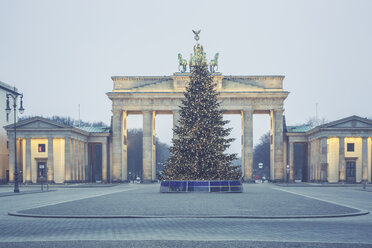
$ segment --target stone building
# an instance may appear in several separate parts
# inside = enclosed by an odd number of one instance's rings
[[[8,148],[9,144],[8,143],[8,139],[7,134],[3,126],[8,125],[14,122],[14,117],[13,108],[8,115],[5,110],[6,108],[6,96],[8,93],[12,94],[17,95],[19,94],[17,89],[7,84],[0,81],[0,183],[8,182],[9,178],[9,169]]]
[[[66,125],[40,117],[34,117],[17,123],[17,166],[19,173],[19,181],[26,183],[37,183],[42,175],[50,182],[55,183],[78,182],[108,182],[109,175],[110,131],[108,128],[98,127],[74,127]],[[4,127],[8,134],[9,141],[9,180],[14,182],[14,130],[12,124]]]
[[[288,146],[288,158],[287,163],[289,166],[289,180],[292,181],[296,179],[302,181],[338,183],[336,182],[359,183],[365,181],[371,182],[372,172],[372,120],[356,116],[352,116],[315,127],[307,126],[288,126],[285,131],[285,142]],[[301,154],[303,158],[299,161],[294,161],[294,157],[295,146],[302,146],[302,149],[297,149]]]
[[[133,114],[143,114],[143,179],[150,182],[156,180],[155,147],[155,119],[156,115],[167,114],[173,115],[173,125],[178,122],[179,110],[186,86],[190,81],[191,73],[175,73],[170,76],[118,76],[112,77],[113,83],[113,90],[107,94],[112,103],[113,120],[112,125],[112,152],[111,173],[113,182],[128,181],[127,162],[127,116]],[[245,180],[252,180],[253,164],[253,114],[265,114],[270,116],[271,122],[270,128],[271,138],[270,168],[272,180],[281,181],[285,178],[285,149],[283,143],[283,123],[284,101],[290,93],[282,89],[284,76],[226,76],[219,73],[212,73],[217,89],[222,110],[227,114],[236,114],[241,116],[241,125],[235,128],[241,129],[242,143],[242,173]]]

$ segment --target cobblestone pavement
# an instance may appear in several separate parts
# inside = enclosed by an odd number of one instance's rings
[[[54,219],[17,217],[6,215],[11,211],[18,211],[50,205],[81,202],[82,199],[99,199],[109,205],[113,203],[106,201],[108,196],[122,196],[150,191],[159,185],[121,185],[116,187],[96,188],[82,188],[76,189],[62,188],[55,191],[41,194],[29,194],[12,197],[0,197],[0,247],[102,247],[120,246],[127,247],[372,247],[372,220],[371,215],[338,218],[273,220],[267,219],[263,220],[247,219],[183,218],[107,219]],[[372,193],[349,188],[282,188],[271,185],[246,185],[261,194],[255,196],[267,200],[264,195],[269,194],[272,199],[267,203],[279,209],[289,209],[297,204],[289,201],[285,204],[275,204],[284,196],[300,201],[305,201],[310,205],[324,199],[329,207],[335,207],[335,203],[345,207],[350,207],[372,211]],[[90,205],[80,206],[88,209],[95,208],[100,209],[100,204],[89,203]],[[147,203],[157,206],[156,199],[152,199]],[[122,204],[132,199],[122,199]],[[202,197],[209,194],[197,194]]]
[[[61,216],[105,216],[170,217],[248,217],[255,218],[292,217],[301,216],[305,217],[316,216],[330,216],[358,213],[359,210],[309,198],[283,191],[273,190],[269,184],[261,185],[247,184],[243,193],[159,193],[159,185],[143,185],[140,189],[110,194],[102,196],[96,197],[39,208],[20,211],[20,213],[27,214]],[[135,185],[128,185],[129,189],[135,187]],[[291,207],[286,207],[289,203]]]

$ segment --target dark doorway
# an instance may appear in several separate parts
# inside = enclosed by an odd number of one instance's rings
[[[88,164],[89,164],[87,173],[89,182],[102,182],[102,144],[94,144],[94,143],[88,145]]]
[[[133,180],[137,177],[143,178],[142,177],[143,166],[142,155],[142,151],[143,133],[141,129],[129,129],[127,135],[128,136],[127,141],[128,146],[127,149],[127,160],[128,176],[128,180]]]
[[[347,161],[346,164],[346,182],[351,183],[355,183],[356,181],[356,162],[354,161]]]
[[[307,182],[308,180],[308,147],[306,143],[295,143],[294,146],[294,180],[303,182]]]

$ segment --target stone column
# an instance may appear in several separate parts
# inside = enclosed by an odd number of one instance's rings
[[[107,182],[107,144],[106,142],[102,142],[102,182]]]
[[[32,174],[31,157],[31,140],[30,138],[26,138],[25,141],[25,159],[26,179],[26,183],[32,183]]]
[[[175,110],[171,113],[173,113],[173,138],[174,138],[178,137],[174,134],[174,130],[177,124],[178,125],[179,125],[180,115],[179,110]]]
[[[72,178],[71,177],[71,169],[70,152],[70,138],[66,137],[65,138],[65,182],[71,182]]]
[[[75,169],[76,167],[75,172],[76,170],[75,176],[76,174],[75,179],[78,182],[80,182],[80,152],[79,145],[80,147],[80,142],[81,141],[77,140],[75,142],[75,158],[76,156],[75,162],[76,160],[75,165]]]
[[[153,130],[154,130],[153,125],[154,120],[153,119],[153,111],[143,111],[143,179],[148,182],[153,180],[153,148],[153,135],[154,137]]]
[[[76,145],[77,141],[73,139],[72,142],[72,151],[71,155],[72,155],[71,157],[72,161],[71,165],[72,169],[72,179],[75,183],[77,179],[77,154]]]
[[[83,176],[81,175],[83,175],[82,171],[83,167],[83,159],[82,154],[83,156],[82,149],[82,141],[79,141],[78,151],[79,155],[79,182],[82,182],[83,180]]]
[[[85,151],[84,146],[85,142],[83,140],[81,143],[81,178],[82,182],[85,182]]]
[[[82,168],[81,163],[81,141],[79,140],[77,144],[77,151],[78,155],[77,153],[78,161],[78,179],[80,183],[81,181],[81,177],[82,179],[81,173],[82,175],[81,170],[81,166]]]
[[[327,155],[327,137],[322,137],[321,140],[321,172],[322,174],[320,179],[323,181],[328,181],[327,176],[328,178],[328,172]],[[323,174],[324,173],[326,174]]]
[[[84,142],[84,148],[83,146],[84,152],[84,158],[83,167],[84,165],[83,173],[84,181],[88,181],[89,170],[88,159],[88,143],[86,142]]]
[[[318,181],[322,179],[320,178],[321,172],[321,158],[322,154],[321,145],[321,140],[319,137],[316,141],[317,149],[316,153],[317,155],[317,164],[316,162],[317,169],[316,174],[317,172],[316,176],[316,180]]]
[[[155,127],[156,113],[155,111],[152,111],[152,181],[156,181],[156,131]]]
[[[302,182],[306,181],[305,182],[309,181],[308,180],[308,150],[307,152],[308,147],[307,143],[302,143],[302,161],[302,176],[301,174]],[[304,168],[307,168],[305,172],[304,169]]]
[[[307,143],[307,175],[306,182],[310,182],[311,172],[310,167],[311,169],[311,143],[309,140]]]
[[[276,109],[278,110],[273,110],[271,111],[272,133],[273,145],[272,151],[273,161],[273,165],[271,165],[273,168],[274,175],[271,175],[271,179],[274,180],[278,180],[283,181],[284,179],[284,174],[283,151],[283,114],[284,110],[282,109]]]
[[[245,110],[242,112],[243,124],[243,143],[242,164],[242,169],[243,175],[242,175],[245,181],[249,181],[254,179],[252,179],[253,165],[253,111],[251,110]]]
[[[289,149],[288,138],[283,136],[284,137],[283,142],[283,164],[286,169],[287,164],[288,166],[289,164],[289,158],[287,158],[289,154],[287,153],[289,153]]]
[[[289,175],[289,179],[292,183],[294,180],[294,144],[293,142],[289,142],[289,164],[290,168],[289,168],[290,170]]]
[[[74,157],[73,155],[74,161],[74,170],[75,174],[74,179],[75,177],[75,182],[79,182],[79,140],[75,140],[74,143]]]
[[[84,182],[85,180],[85,169],[84,156],[85,158],[84,151],[84,141],[81,141],[80,147],[81,161],[81,181]]]
[[[52,183],[53,181],[54,183],[54,166],[53,147],[53,137],[49,137],[48,140],[48,159],[47,163],[48,173],[48,181]]]
[[[339,137],[339,174],[339,179],[342,183],[343,182],[346,180],[346,170],[345,153],[345,148],[344,143],[345,137]]]
[[[128,173],[127,154],[127,112],[123,110],[122,115],[122,156],[122,176],[121,180],[123,181],[127,181],[128,179]],[[107,150],[107,147],[106,148]],[[106,160],[107,162],[107,159]]]
[[[362,181],[364,181],[368,182],[368,138],[366,137],[362,137]]]
[[[313,154],[314,148],[314,143],[312,139],[310,142],[309,140],[309,152],[308,150],[309,155],[307,156],[309,156],[309,160],[308,164],[309,168],[309,182],[313,182],[314,178],[314,158],[313,156],[314,152]]]
[[[10,182],[14,182],[14,166],[15,162],[14,157],[15,152],[14,145],[14,137],[10,136],[8,136],[8,140],[9,158],[9,180]]]
[[[121,172],[122,166],[122,136],[121,132],[122,128],[121,119],[122,112],[120,111],[114,110],[113,113],[113,122],[112,126],[113,132],[113,142],[112,146],[113,148],[112,152],[111,171],[110,175],[111,179],[111,182],[116,182],[121,181],[122,175],[122,170]]]
[[[17,139],[17,162],[18,178],[19,182],[23,182],[24,174],[23,166],[22,161],[23,161],[22,156],[22,140],[19,136]]]

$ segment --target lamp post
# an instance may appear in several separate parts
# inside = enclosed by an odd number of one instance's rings
[[[17,103],[17,99],[20,95],[20,106],[18,110],[22,115],[24,111],[23,104],[23,94],[13,94],[9,93],[5,96],[7,96],[6,105],[7,121],[11,111],[9,98],[13,99],[14,122],[14,162],[15,160],[14,169],[14,182],[15,180],[14,189],[14,193],[19,193],[18,179],[17,160],[17,147],[16,128],[16,113]]]

